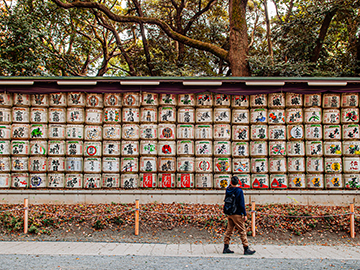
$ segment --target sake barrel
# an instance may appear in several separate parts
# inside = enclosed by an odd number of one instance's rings
[[[233,109],[232,112],[232,124],[249,124],[250,122],[250,113],[248,109]]]
[[[286,126],[284,125],[279,125],[273,126],[275,125],[271,125],[268,127],[269,139],[270,140],[286,140]]]
[[[325,158],[325,173],[341,173],[342,171],[342,159],[340,158]]]
[[[142,188],[156,188],[157,186],[157,174],[155,173],[140,173],[140,183],[139,187]]]
[[[302,108],[288,108],[290,109],[286,109],[286,114],[285,121],[286,119],[286,124],[296,124],[303,123],[303,113]]]
[[[102,188],[116,188],[120,187],[120,174],[115,174],[117,173],[112,174],[108,173],[103,173],[102,176],[102,182],[101,184]]]
[[[101,173],[102,169],[102,162],[101,158],[91,157],[85,157],[84,160],[84,172],[87,173]]]
[[[223,94],[215,94],[214,97],[214,106],[217,107],[230,107],[231,99],[231,95]]]
[[[268,124],[270,125],[285,124],[285,119],[286,113],[285,115],[285,110],[281,109],[269,109],[268,112]]]
[[[125,123],[139,123],[140,119],[139,116],[139,108],[135,108],[129,107],[131,108],[123,108],[122,113],[122,122]]]
[[[271,108],[285,108],[285,94],[283,93],[270,93],[268,96],[268,107]]]
[[[83,142],[81,141],[66,141],[66,155],[69,156],[83,156]]]
[[[30,155],[35,155],[33,156],[42,155],[47,155],[47,147],[48,149],[47,141],[30,141]]]
[[[160,94],[159,101],[159,105],[162,106],[166,106],[171,105],[176,106],[177,104],[177,99],[176,94]]]
[[[342,142],[343,148],[343,155],[346,156],[360,156],[360,141],[344,141]],[[341,143],[340,141],[340,145],[341,147]],[[340,149],[340,153],[341,155],[341,151]]]
[[[199,107],[212,107],[213,105],[213,97],[211,93],[203,93],[201,94],[197,94],[196,97],[196,106]]]
[[[26,124],[12,124],[11,127],[11,139],[15,139],[26,140],[30,138],[30,126]]]
[[[10,172],[11,165],[11,161],[10,157],[2,157],[0,160],[0,172]]]
[[[102,94],[94,93],[88,93],[86,96],[86,107],[95,108],[102,108],[103,106],[103,96]]]
[[[174,124],[159,124],[158,127],[158,139],[161,140],[175,140],[176,138],[176,125]]]
[[[267,94],[258,94],[256,95],[250,95],[250,106],[253,108],[258,107],[262,107],[262,108],[266,107],[268,102],[267,101]]]
[[[175,123],[176,121],[176,108],[172,106],[168,106],[164,107],[160,107],[159,110],[158,117],[158,121],[161,123]]]
[[[270,177],[270,188],[273,189],[287,189],[288,187],[288,179],[286,174],[271,174]]]
[[[101,125],[103,122],[103,110],[101,109],[86,109],[86,113],[85,124],[90,125]]]
[[[64,188],[65,184],[65,175],[60,173],[49,173],[47,176],[47,180],[48,186],[46,187],[53,188]]]
[[[303,157],[288,157],[287,162],[287,169],[289,173],[305,172],[305,158]]]
[[[213,186],[213,175],[211,174],[202,173],[198,173],[196,174],[195,175],[195,187],[198,188],[212,188]]]
[[[185,140],[194,139],[194,125],[184,124],[181,124],[177,125],[177,139],[180,140]],[[211,130],[212,133],[212,126],[210,126]],[[212,136],[211,137],[212,139]]]
[[[357,108],[345,108],[341,109],[341,122],[342,124],[355,123],[359,123],[359,109]]]
[[[11,126],[9,125],[0,125],[0,137],[2,140],[6,140],[11,139]]]
[[[86,125],[84,129],[84,136],[85,140],[99,141],[102,140],[102,135],[103,131],[102,130],[102,126],[98,126]]]
[[[323,108],[339,108],[340,106],[340,94],[336,94],[330,93],[332,94],[323,94]]]
[[[232,172],[231,159],[232,158],[224,157],[219,158],[217,157],[215,158],[214,159],[214,172],[219,173],[230,173]]]
[[[4,140],[6,141],[0,141],[0,156],[3,156],[10,155],[10,141],[8,140]]]
[[[288,177],[288,188],[291,189],[305,189],[306,187],[306,176],[305,174],[301,174],[297,173],[299,174],[289,174]]]
[[[120,108],[112,107],[108,107],[104,108],[104,124],[120,124],[121,122],[121,110]]]
[[[143,107],[141,108],[140,119],[141,123],[157,123],[157,108],[155,107]]]
[[[359,105],[359,97],[358,93],[342,93],[341,98],[341,107],[343,108],[354,107],[358,107]]]
[[[312,189],[323,189],[324,187],[324,175],[322,174],[306,174],[306,184],[307,188]]]
[[[176,158],[174,157],[159,157],[158,160],[158,172],[163,172],[174,173],[176,170]]]
[[[27,188],[29,184],[29,174],[27,173],[12,173],[11,176],[11,187],[16,188]]]
[[[120,169],[120,159],[117,157],[103,157],[102,160],[102,172],[105,173],[118,173]]]
[[[322,125],[320,124],[308,124],[306,125],[305,126],[305,139],[308,140],[320,140],[323,138],[322,129]]]
[[[214,129],[213,136],[214,140],[230,140],[231,136],[231,126],[227,124],[216,124],[214,125]]]
[[[305,145],[303,141],[288,141],[287,144],[287,156],[291,157],[304,156],[305,154]]]
[[[188,140],[178,140],[177,143],[177,156],[192,156],[195,154],[194,145],[194,141]]]
[[[268,173],[269,169],[268,164],[268,159],[266,158],[251,158],[250,165],[251,163],[251,173]]]
[[[141,157],[140,158],[140,172],[150,173],[151,172],[157,172],[157,157],[143,156]]]
[[[103,141],[103,156],[120,156],[120,141]]]
[[[22,106],[26,107],[30,106],[30,96],[29,94],[15,93],[13,95],[13,105],[16,106]]]
[[[47,174],[45,173],[39,173],[33,174],[32,172],[29,177],[30,188],[43,188],[47,187]]]
[[[342,179],[342,174],[325,174],[325,185],[327,189],[340,189],[344,187],[343,178]]]
[[[251,137],[250,135],[251,140],[268,140],[268,126],[266,125],[251,125]]]
[[[304,113],[304,122],[307,124],[321,124],[322,120],[322,109],[320,108],[316,108],[317,107],[313,108],[305,108]]]
[[[67,102],[66,93],[60,92],[58,93],[51,93],[49,96],[50,102],[49,100],[49,105],[52,107],[65,107],[67,106]]]
[[[191,123],[189,124],[195,123],[195,109],[193,108],[183,107],[185,108],[179,108],[178,111],[178,123]]]
[[[214,188],[217,189],[226,189],[230,184],[231,178],[231,174],[215,174],[214,177]]]
[[[31,97],[31,106],[44,107],[48,107],[49,105],[49,95],[47,94],[32,94]]]
[[[3,124],[11,124],[12,120],[12,110],[9,108],[1,108],[0,113],[0,123]]]
[[[121,158],[120,169],[121,173],[134,173],[138,172],[139,167],[138,166],[138,158],[132,157],[123,157]]]
[[[209,124],[213,123],[213,116],[212,109],[210,108],[197,108],[196,111],[196,123],[209,123]]]
[[[44,140],[48,138],[48,132],[47,125],[41,124],[31,124],[30,127],[30,139],[39,139]]]
[[[303,98],[302,94],[287,92],[286,95],[286,107],[302,107],[303,103]]]
[[[178,97],[178,106],[181,107],[190,107],[195,106],[195,95],[193,94],[179,94]]]
[[[268,155],[268,143],[265,141],[250,141],[250,156],[255,157],[264,157]]]
[[[251,177],[251,187],[254,189],[269,189],[269,176],[266,174],[252,174]]]
[[[139,107],[140,105],[141,94],[136,92],[127,92],[129,93],[124,93],[123,96],[122,103],[123,101],[123,106],[128,107]]]
[[[47,171],[47,158],[45,157],[35,156],[37,157],[30,157],[29,160],[29,171],[30,173],[45,172]]]
[[[117,108],[122,106],[122,100],[121,93],[105,93],[104,96],[104,106],[107,107],[117,107]],[[119,186],[118,184],[117,186]]]
[[[15,123],[29,123],[30,119],[30,117],[29,108],[19,107],[12,107],[12,122]]]
[[[230,157],[231,155],[231,142],[229,141],[214,141],[214,156],[217,157]]]
[[[0,188],[9,188],[11,183],[11,177],[9,173],[0,173]]]
[[[230,124],[231,116],[231,112],[230,108],[215,108],[214,111],[214,123],[221,123]]]
[[[194,174],[188,173],[178,173],[176,177],[177,177],[177,188],[193,188],[194,186]]]
[[[196,173],[212,173],[213,171],[213,162],[212,158],[200,157],[196,157],[195,160],[195,169]]]
[[[304,97],[304,106],[307,107],[321,107],[321,94],[305,94]]]
[[[106,140],[120,140],[121,138],[121,125],[118,125],[107,124],[103,125],[103,139]]]
[[[250,173],[251,163],[249,158],[233,158],[233,165],[232,172],[235,173]]]
[[[65,161],[65,157],[48,157],[48,165],[47,163],[48,172],[65,172],[66,170]]]
[[[85,93],[81,92],[70,92],[68,93],[67,94],[67,101],[68,107],[85,107]]]
[[[348,189],[359,189],[360,187],[360,174],[344,174],[343,176],[345,188]]]
[[[337,157],[342,155],[342,142],[340,141],[325,141],[324,144],[324,153],[325,157]],[[346,141],[343,143],[347,143]]]
[[[139,156],[139,142],[137,141],[122,141],[121,148],[121,156],[132,156],[134,157]]]
[[[359,124],[349,124],[345,125],[342,125],[343,134],[342,138],[344,139],[342,140],[356,140],[360,139],[359,132]]]
[[[195,172],[195,158],[193,157],[178,157],[177,160],[177,172],[181,173],[185,172],[186,173]]]
[[[66,174],[65,177],[65,188],[82,188],[83,184],[83,174],[78,174],[74,173],[76,174]]]
[[[344,157],[343,159],[344,173],[352,174],[355,173],[359,173],[360,171],[360,157]]]
[[[284,141],[270,141],[269,144],[269,153],[270,157],[286,156],[286,142]]]
[[[306,172],[309,173],[323,173],[324,171],[324,167],[323,158],[321,157],[307,157],[306,160]]]
[[[340,140],[341,138],[341,125],[324,125],[324,140]]]
[[[66,125],[66,139],[72,139],[83,140],[84,138],[84,125]]]
[[[249,156],[249,143],[247,142],[232,142],[232,156],[235,157],[245,157]]]
[[[323,156],[324,152],[323,147],[324,149],[322,141],[306,141],[306,155],[309,156],[314,157],[318,157]]]
[[[232,95],[231,102],[231,107],[236,108],[248,108],[249,106],[249,96],[247,95]]]
[[[302,125],[287,125],[287,136],[288,140],[303,140],[304,138],[304,126]]]
[[[195,128],[195,139],[198,140],[212,140],[213,136],[213,126],[211,125],[196,125]]]
[[[30,154],[30,150],[29,141],[17,140],[12,140],[11,143],[11,155],[22,156],[26,156]]]
[[[266,124],[268,121],[268,114],[267,109],[263,108],[254,108],[250,110],[250,123],[253,124]]]
[[[66,110],[65,108],[51,107],[48,111],[49,116],[48,119],[49,123],[66,123]]]
[[[89,141],[85,141],[84,144],[84,156],[89,157],[100,157],[102,154],[102,142]]]
[[[145,155],[156,156],[157,154],[157,141],[140,140],[140,154],[141,156]]]
[[[144,106],[158,106],[158,95],[157,93],[153,93],[143,92],[142,94],[142,98],[141,105]]]
[[[323,112],[323,124],[329,124],[333,125],[336,124],[340,124],[340,110],[336,109],[324,109]]]
[[[233,175],[237,177],[238,177],[239,181],[239,187],[242,189],[250,189],[251,187],[251,181],[250,174],[236,174],[238,175]]]
[[[121,178],[120,176],[121,182],[121,187],[127,189],[137,188],[138,186],[139,179],[139,175],[137,174],[121,174]]]
[[[83,108],[75,107],[69,107],[71,108],[67,108],[67,119],[66,119],[68,124],[83,124],[85,120],[85,113]]]
[[[207,157],[211,157],[213,153],[212,148],[212,142],[210,141],[196,141],[195,144],[195,155],[198,156]]]

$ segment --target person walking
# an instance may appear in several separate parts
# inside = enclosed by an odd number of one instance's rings
[[[245,224],[247,220],[245,205],[245,201],[243,192],[241,188],[236,186],[240,183],[238,177],[234,176],[231,179],[230,185],[226,189],[226,194],[225,198],[232,197],[235,199],[234,205],[237,207],[235,213],[227,216],[228,222],[226,231],[225,233],[223,254],[235,252],[229,249],[230,239],[233,233],[235,227],[239,230],[240,235],[244,250],[244,255],[251,255],[255,253],[255,250],[250,250],[247,238],[247,234]]]

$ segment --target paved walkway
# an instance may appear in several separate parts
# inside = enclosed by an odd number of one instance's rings
[[[192,257],[244,257],[242,246],[236,245],[230,246],[235,252],[235,254],[222,254],[222,250],[223,246],[218,244],[204,244],[200,245],[188,244],[151,244],[129,243],[110,243],[88,242],[13,242],[0,242],[0,254],[8,255],[17,254],[40,255],[77,255],[81,256],[108,255],[113,256],[120,255],[157,256],[164,257],[169,256]],[[330,259],[353,260],[360,260],[360,247],[331,246],[295,246],[260,245],[251,247],[257,251],[251,258],[265,258],[278,259],[282,258],[293,259]]]

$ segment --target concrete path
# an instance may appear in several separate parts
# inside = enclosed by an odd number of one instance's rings
[[[197,245],[191,244],[152,244],[130,243],[69,242],[5,242],[0,242],[0,255],[68,255],[91,256],[114,256],[135,255],[139,256],[180,257],[210,257],[217,258],[226,257],[235,258],[244,257],[242,246],[236,245],[230,247],[236,252],[233,254],[222,254],[222,250],[223,246],[218,244],[202,244]],[[288,259],[319,259],[360,260],[360,247],[332,246],[288,246],[266,245],[251,246],[257,251],[251,258]]]

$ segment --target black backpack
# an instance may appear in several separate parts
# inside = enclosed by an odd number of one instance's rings
[[[237,210],[236,201],[236,197],[234,193],[233,194],[229,196],[227,194],[224,200],[224,206],[223,210],[224,214],[229,215],[234,215]]]

